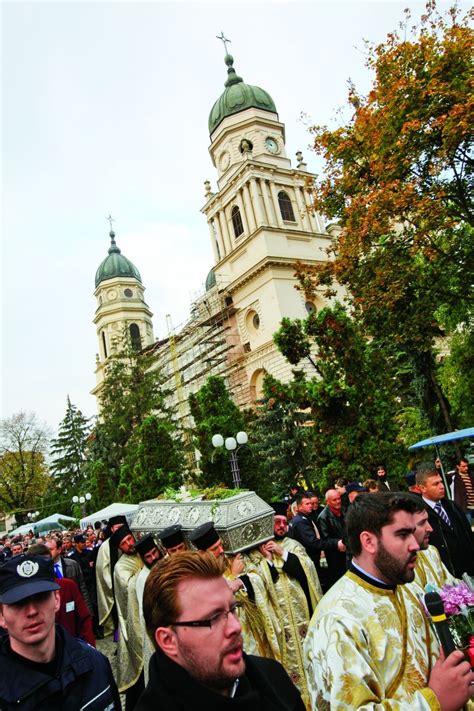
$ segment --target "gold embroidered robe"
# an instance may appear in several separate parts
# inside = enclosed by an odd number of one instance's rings
[[[137,555],[130,555],[122,554],[114,569],[114,590],[118,616],[119,628],[119,635],[117,647],[117,685],[121,694],[134,685],[138,679],[143,667],[143,633],[139,618],[139,610],[136,589],[136,583],[137,577],[143,565],[141,558]]]
[[[151,570],[144,566],[136,576],[136,583],[135,587],[139,611],[139,619],[142,627],[143,651],[143,660],[144,680],[145,686],[147,685],[150,659],[155,650],[155,649],[146,629],[143,613],[143,598],[145,583]]]
[[[442,562],[438,551],[435,546],[430,545],[427,550],[420,550],[417,554],[414,584],[418,585],[423,591],[427,583],[439,589],[446,585],[455,585],[460,583],[460,580],[456,579],[447,569]]]
[[[298,580],[288,575],[283,569],[285,560],[277,555],[273,555],[273,564],[278,574],[278,578],[274,583],[267,559],[258,551],[252,551],[250,557],[265,584],[274,594],[281,614],[282,630],[283,638],[280,643],[282,654],[281,662],[293,682],[299,689],[306,707],[310,708],[303,652],[303,642],[306,635],[310,619],[310,613],[306,596]],[[314,564],[306,553],[304,547],[293,539],[288,537],[277,541],[285,550],[297,556],[306,576],[313,611],[322,596],[321,588]]]
[[[104,626],[104,634],[106,635],[114,633],[114,623],[112,617],[112,610],[114,603],[110,554],[110,543],[108,539],[101,544],[98,552],[95,569],[96,577],[98,612],[99,623]]]
[[[280,643],[282,624],[281,619],[268,595],[264,582],[257,573],[245,570],[254,591],[255,601],[250,600],[247,592],[240,590],[235,594],[235,599],[243,605],[239,613],[239,619],[242,629],[245,653],[272,658],[282,662],[282,652]],[[235,580],[234,576],[228,570],[224,576],[229,580]],[[246,561],[246,555],[243,560]]]
[[[310,624],[304,647],[308,681],[313,711],[336,711],[360,709],[367,711],[439,711],[440,707],[434,692],[426,686],[428,679],[439,652],[438,644],[430,629],[414,590],[408,585],[397,586],[395,590],[380,589],[349,571],[323,597]]]

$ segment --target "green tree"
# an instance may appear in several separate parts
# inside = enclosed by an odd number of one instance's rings
[[[194,420],[193,437],[196,449],[200,452],[198,484],[207,487],[221,484],[230,488],[234,487],[229,461],[229,454],[224,447],[214,448],[212,444],[212,435],[221,434],[224,438],[233,437],[240,431],[247,431],[251,413],[244,413],[234,403],[226,387],[224,379],[218,376],[211,376],[200,389],[189,397],[191,414]],[[238,460],[243,489],[250,489],[265,497],[268,493],[267,483],[259,477],[258,469],[252,454],[252,446],[250,442],[239,449]]]
[[[314,268],[299,267],[299,276],[308,295],[323,284],[331,294],[335,280],[347,288],[353,315],[362,322],[369,336],[376,339],[385,352],[397,350],[399,360],[416,375],[418,399],[434,431],[453,429],[455,422],[438,374],[437,342],[459,324],[469,323],[473,305],[474,223],[472,180],[472,120],[473,108],[472,79],[473,29],[468,25],[472,12],[462,19],[455,8],[442,18],[431,1],[419,27],[409,29],[409,15],[400,32],[392,32],[383,44],[367,46],[367,66],[375,73],[372,88],[364,98],[350,85],[348,101],[353,114],[347,124],[334,130],[323,127],[314,127],[314,150],[326,160],[322,177],[313,186],[314,209],[339,222],[341,232],[329,251],[331,260]]]
[[[179,439],[179,433],[173,423],[172,413],[167,404],[168,391],[164,386],[164,378],[157,368],[151,353],[146,350],[138,352],[128,336],[124,336],[121,347],[109,358],[105,377],[100,394],[100,417],[91,437],[87,468],[90,475],[91,492],[93,496],[93,504],[98,507],[107,505],[117,497],[121,480],[122,467],[126,465],[129,476],[133,476],[134,466],[126,458],[137,452],[140,445],[139,433],[146,418],[152,414],[167,423],[168,432],[172,434],[173,438]],[[135,492],[139,490],[132,481],[128,484]],[[140,477],[145,474],[140,469]]]
[[[310,313],[306,320],[296,323],[284,318],[280,329],[274,336],[277,346],[293,365],[299,364],[300,358],[288,337],[288,333],[298,333],[308,351],[315,353],[316,358],[312,359],[315,376],[308,378],[303,371],[294,371],[294,380],[285,387],[275,386],[271,392],[298,403],[302,410],[310,408],[313,425],[310,431],[314,457],[316,485],[324,489],[337,477],[342,476],[356,480],[366,476],[381,462],[385,462],[391,472],[404,473],[404,461],[401,447],[396,444],[398,428],[395,418],[397,396],[390,359],[375,342],[366,338],[358,323],[348,316],[341,304]]]
[[[72,497],[84,492],[87,485],[86,455],[91,428],[90,422],[76,406],[72,404],[68,395],[65,417],[59,425],[57,438],[51,440],[50,458],[51,456],[50,471],[52,479],[46,502],[49,509],[58,509],[61,513],[70,514],[72,510]]]
[[[43,514],[42,499],[50,483],[46,461],[50,434],[46,425],[39,423],[35,415],[31,413],[19,412],[13,416],[0,420],[0,504],[6,513],[15,513],[16,520],[19,525],[27,522],[28,508],[36,508]]]
[[[168,420],[161,419],[153,415],[147,415],[141,425],[134,430],[127,444],[124,460],[121,470],[119,489],[119,495],[132,503],[156,497],[168,487],[177,488],[183,483],[184,460],[182,442],[176,439],[172,426]]]
[[[466,327],[453,334],[449,342],[449,354],[442,359],[440,367],[440,380],[449,398],[455,419],[460,429],[470,427],[474,421],[474,331]]]

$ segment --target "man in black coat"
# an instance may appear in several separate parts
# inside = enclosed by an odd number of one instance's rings
[[[433,529],[430,538],[430,543],[438,549],[443,563],[455,577],[461,578],[464,572],[474,576],[474,536],[471,528],[464,513],[456,503],[446,498],[443,481],[433,462],[423,462],[417,467],[416,482],[419,487],[428,515],[429,523]]]
[[[296,502],[297,508],[297,515],[290,521],[289,528],[289,536],[302,544],[311,559],[315,565],[323,592],[326,592],[328,588],[327,581],[327,568],[321,564],[321,553],[325,551],[327,547],[326,543],[322,538],[318,526],[311,518],[312,511],[311,492],[303,492],[297,496]]]
[[[344,542],[345,534],[341,495],[335,489],[331,489],[326,492],[325,498],[326,500],[326,507],[318,518],[318,527],[320,531],[321,537],[325,544],[325,551],[328,567],[328,573],[327,588],[331,587],[346,571],[346,546]]]
[[[241,711],[305,711],[300,694],[281,665],[277,661],[244,654],[237,606],[231,590],[222,575],[223,571],[222,561],[211,554],[189,551],[168,558],[153,567],[145,585],[143,609],[147,631],[157,650],[150,660],[148,684],[134,711],[189,711],[208,708],[217,711],[235,708]]]

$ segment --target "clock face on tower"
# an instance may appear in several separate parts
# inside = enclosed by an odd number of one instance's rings
[[[221,169],[222,170],[226,170],[230,163],[230,154],[226,151],[224,151],[221,155],[219,159],[219,165]]]
[[[268,152],[272,154],[274,154],[278,153],[279,149],[277,141],[273,138],[268,136],[265,140],[265,147]]]

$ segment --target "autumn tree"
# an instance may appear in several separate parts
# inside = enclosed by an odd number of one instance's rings
[[[430,2],[419,26],[410,28],[409,12],[400,31],[391,33],[383,44],[367,46],[367,65],[374,75],[372,89],[363,97],[352,84],[347,98],[353,114],[347,124],[332,130],[326,127],[314,127],[314,150],[325,159],[322,177],[313,184],[313,208],[340,224],[340,233],[329,250],[330,260],[313,268],[299,265],[299,278],[308,295],[323,285],[331,295],[336,281],[346,287],[353,315],[385,352],[397,352],[400,368],[413,372],[417,386],[413,391],[435,431],[454,429],[455,421],[438,373],[437,352],[439,340],[461,323],[465,329],[472,325],[474,244],[472,131],[474,100],[472,90],[473,29],[468,25],[472,12],[462,19],[454,7],[445,18],[438,14],[434,2]]]
[[[39,423],[35,415],[31,413],[20,412],[7,418],[0,420],[0,504],[3,510],[8,513],[15,513],[18,525],[27,522],[27,513],[29,508],[41,509],[41,500],[47,489],[49,481],[48,469],[46,461],[50,434],[46,425]]]

